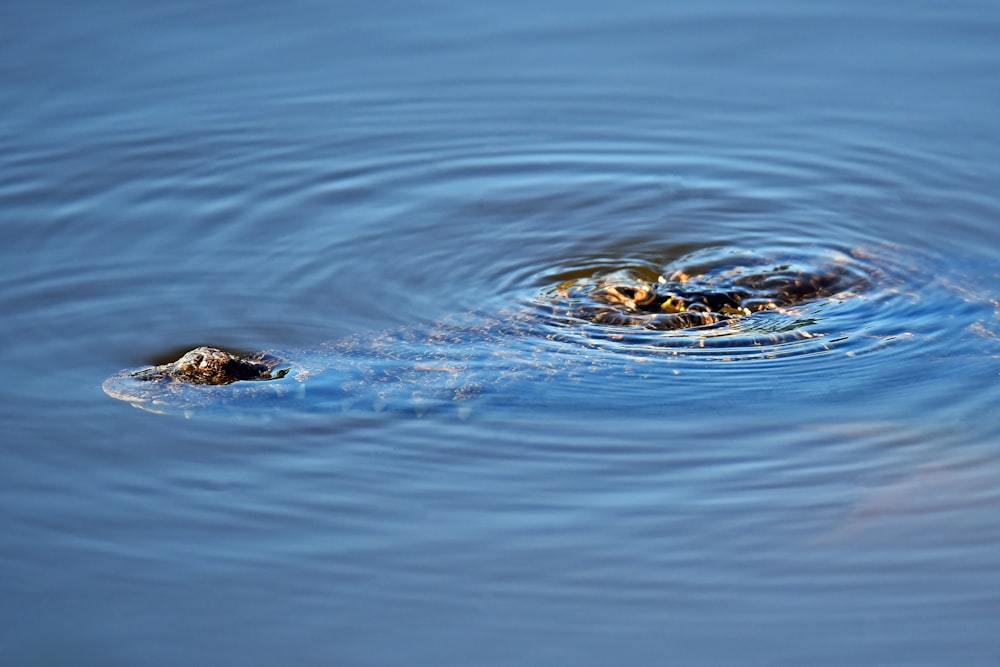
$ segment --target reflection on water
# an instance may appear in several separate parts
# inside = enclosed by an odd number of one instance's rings
[[[971,3],[838,3],[593,4],[389,6],[174,4],[157,9],[109,0],[86,5],[54,2],[12,7],[3,23],[0,140],[3,346],[9,381],[0,386],[5,531],[0,538],[0,662],[7,664],[454,664],[761,663],[991,664],[996,661],[997,559],[1000,240],[997,12]],[[704,295],[698,274],[735,250],[814,273],[833,265],[852,280],[835,294],[691,332],[596,325],[550,305],[616,270],[669,281],[683,265]],[[282,399],[190,420],[132,410],[101,392],[103,378],[204,344],[296,354],[324,369]],[[461,408],[441,396],[466,390]]]

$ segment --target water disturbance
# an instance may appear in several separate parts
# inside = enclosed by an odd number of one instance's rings
[[[0,12],[0,258],[0,339],[5,381],[0,384],[0,665],[479,665],[996,665],[1000,659],[1000,511],[1000,10],[985,2],[656,2],[370,3],[81,2],[8,2]]]

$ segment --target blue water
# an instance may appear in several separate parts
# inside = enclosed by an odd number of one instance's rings
[[[1000,224],[1000,7],[986,2],[510,3],[73,3],[9,2],[0,10],[0,308],[4,382],[0,384],[0,665],[216,665],[997,664],[1000,660]],[[588,347],[577,340],[505,339],[491,323],[530,306],[555,278],[588,266],[668,262],[692,250],[723,247],[852,253],[870,267],[874,285],[858,296],[811,311],[810,340],[772,354],[656,351],[647,338]],[[242,349],[310,350],[328,340],[400,340],[394,369],[421,352],[437,322],[465,326],[461,350],[444,349],[445,359],[490,359],[455,372],[486,386],[460,410],[419,400],[438,380],[389,382],[386,405],[360,380],[347,401],[321,382],[303,398],[190,416],[151,414],[105,396],[100,385],[113,372],[171,358],[202,343]],[[345,362],[356,379],[384,361],[362,354]]]

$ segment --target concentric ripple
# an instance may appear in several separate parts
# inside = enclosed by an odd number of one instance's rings
[[[600,346],[612,352],[659,354],[735,361],[805,355],[840,347],[854,355],[877,346],[897,333],[892,323],[873,335],[875,305],[894,293],[894,260],[889,248],[879,249],[880,257],[874,257],[871,250],[858,249],[782,247],[755,249],[726,246],[713,246],[676,256],[674,247],[628,260],[617,267],[606,262],[569,264],[543,278],[549,285],[532,304],[547,338],[585,347]],[[608,281],[630,281],[657,286],[657,297],[649,309],[626,309],[601,299],[600,295]],[[854,340],[853,331],[867,330],[865,337]]]
[[[669,123],[642,105],[621,109],[622,127],[610,141],[603,118],[582,117],[539,136],[516,123],[492,135],[477,103],[446,105],[419,99],[404,105],[359,101],[357,137],[330,132],[286,144],[261,133],[197,139],[193,144],[227,159],[227,168],[198,172],[185,156],[150,159],[131,145],[106,147],[108,164],[127,164],[130,157],[151,170],[129,190],[127,202],[155,202],[180,224],[169,239],[210,238],[211,243],[181,244],[161,253],[157,235],[123,220],[120,230],[140,248],[117,263],[111,278],[160,297],[150,311],[162,338],[148,347],[174,350],[182,334],[194,345],[230,345],[246,350],[288,345],[288,377],[176,392],[186,405],[204,407],[265,397],[294,398],[310,410],[373,407],[487,394],[510,406],[622,406],[771,390],[776,386],[854,392],[859,386],[903,386],[926,358],[947,360],[967,342],[991,341],[972,332],[997,330],[989,289],[976,286],[952,258],[971,256],[968,245],[945,238],[931,250],[914,237],[931,208],[944,219],[975,218],[974,202],[935,168],[935,156],[878,142],[840,144],[821,132],[787,130],[764,148],[747,139],[751,108],[729,110],[711,129],[682,115]],[[656,307],[622,308],[597,298],[611,279],[653,285]],[[175,174],[198,174],[191,188],[163,188]],[[170,257],[161,273],[146,273],[147,255]],[[277,218],[302,221],[282,237],[272,233]],[[118,334],[127,340],[136,323],[130,309]],[[191,299],[204,283],[215,286],[211,299]],[[408,121],[400,135],[390,131],[402,109]],[[861,119],[845,118],[836,127],[859,127]],[[200,323],[196,337],[177,321]],[[301,345],[328,339],[335,341],[299,352]],[[202,220],[175,211],[207,210]],[[767,126],[782,126],[782,117],[767,117]],[[251,159],[272,152],[283,160]]]

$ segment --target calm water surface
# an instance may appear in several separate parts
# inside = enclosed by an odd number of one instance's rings
[[[126,3],[10,2],[0,9],[0,193],[3,382],[0,388],[0,663],[16,665],[422,665],[793,664],[996,665],[1000,657],[1000,132],[1000,8],[989,2],[786,2],[470,3]],[[719,247],[860,258],[873,284],[856,297],[815,307],[801,326],[815,338],[759,349],[662,349],[649,337],[587,347],[578,340],[508,339],[494,323],[530,307],[559,277],[598,267],[667,264],[688,253]],[[387,382],[383,394],[359,381],[347,398],[320,383],[297,401],[266,401],[184,417],[149,414],[103,395],[104,377],[206,344],[245,349],[307,350],[329,340],[399,335],[401,357],[419,357],[428,341],[419,332],[456,317],[475,362],[458,369],[486,387],[461,410],[420,397],[436,380]],[[357,379],[386,361],[369,354],[345,361]]]

